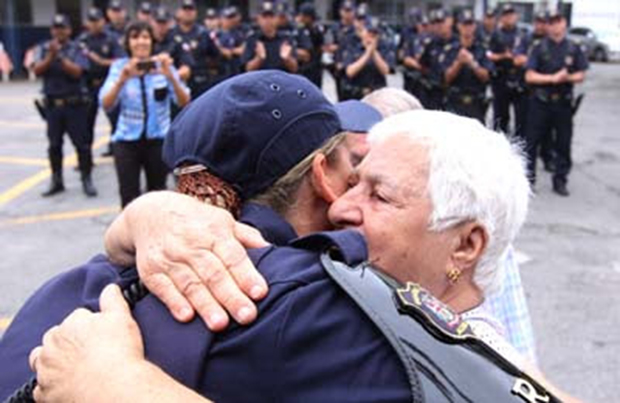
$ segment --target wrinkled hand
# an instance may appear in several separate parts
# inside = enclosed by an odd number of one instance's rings
[[[136,250],[136,261],[140,277],[146,287],[166,305],[177,320],[184,321],[191,320],[196,310],[212,331],[223,330],[228,324],[228,312],[241,324],[251,323],[257,316],[256,307],[250,298],[257,300],[263,298],[267,292],[267,285],[249,259],[244,247],[251,248],[263,247],[268,245],[254,228],[236,222],[229,212],[201,202],[191,197],[176,192],[149,192],[137,199],[128,206],[112,225],[106,235],[106,247],[111,260],[119,262],[110,246],[115,238],[125,244],[125,249]],[[124,234],[118,228],[129,233]]]
[[[280,58],[284,60],[285,60],[291,57],[292,51],[292,46],[286,41],[285,41],[281,44],[280,51]]]
[[[255,49],[255,53],[257,57],[261,60],[265,60],[267,55],[265,46],[264,46],[263,42],[259,41],[257,41]]]
[[[144,350],[139,329],[117,285],[105,287],[100,298],[101,313],[94,313],[82,308],[76,310],[64,320],[62,324],[49,330],[43,337],[43,344],[32,351],[29,360],[31,368],[37,375],[38,385],[34,392],[36,402],[90,402],[97,401],[102,389],[106,385],[115,385],[132,364],[144,362]]]

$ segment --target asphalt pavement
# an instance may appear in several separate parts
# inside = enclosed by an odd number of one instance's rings
[[[536,336],[540,366],[549,379],[569,392],[589,402],[619,402],[620,390],[620,290],[620,107],[620,64],[593,64],[586,81],[578,90],[586,92],[586,97],[576,118],[573,145],[573,168],[569,183],[570,197],[562,198],[552,193],[550,175],[541,171],[527,222],[516,244]],[[65,177],[67,192],[50,199],[39,197],[50,181],[46,153],[45,127],[31,103],[39,89],[39,82],[0,83],[0,244],[3,250],[0,265],[0,333],[4,330],[25,299],[50,276],[82,263],[103,250],[103,233],[118,211],[119,199],[112,159],[99,157],[106,147],[109,131],[104,115],[99,114],[94,155],[98,157],[93,175],[100,196],[91,200],[82,193],[78,172],[74,171],[75,156],[68,138],[65,143]],[[333,82],[327,80],[325,90],[330,98],[334,98]],[[390,85],[401,85],[400,75],[390,78]]]

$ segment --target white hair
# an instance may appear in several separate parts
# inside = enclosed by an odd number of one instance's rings
[[[385,87],[374,91],[365,96],[361,101],[366,103],[376,108],[381,113],[384,118],[400,113],[424,108],[417,98],[406,91],[402,89],[390,87]]]
[[[418,110],[399,114],[384,120],[375,126],[369,134],[370,145],[393,135],[405,135],[427,147],[429,154],[429,175],[427,189],[433,208],[429,222],[429,230],[441,231],[466,220],[474,220],[484,227],[488,235],[488,244],[475,269],[474,281],[486,297],[498,292],[502,289],[503,276],[502,267],[499,263],[504,256],[508,247],[514,240],[526,218],[530,195],[530,189],[526,174],[525,161],[521,148],[516,144],[511,144],[504,135],[488,129],[476,120],[438,111]]]

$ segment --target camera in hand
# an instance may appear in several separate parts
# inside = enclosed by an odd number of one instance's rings
[[[145,61],[141,61],[136,64],[136,68],[139,70],[148,72],[156,67],[155,62],[152,60],[147,60]]]

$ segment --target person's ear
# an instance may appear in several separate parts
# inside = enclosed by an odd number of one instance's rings
[[[311,183],[316,194],[327,203],[331,204],[337,199],[337,195],[328,175],[327,176],[328,162],[326,156],[321,153],[317,153],[312,161],[312,168]]]
[[[467,222],[455,228],[456,232],[455,237],[455,246],[451,258],[454,265],[462,271],[473,269],[478,263],[488,244],[488,234],[485,228],[479,222]]]

